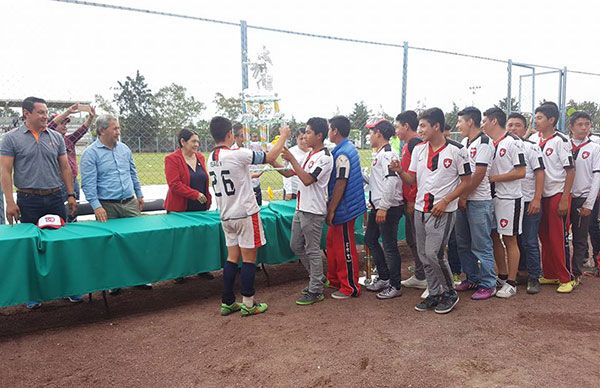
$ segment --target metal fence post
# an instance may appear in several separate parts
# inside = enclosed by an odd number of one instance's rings
[[[507,98],[507,114],[508,116],[511,112],[511,99],[512,71],[512,61],[510,58],[508,61],[507,73],[508,71],[508,77]]]
[[[141,138],[139,137],[137,138],[138,142],[138,153],[141,153]]]
[[[403,113],[406,109],[406,105],[407,85],[407,77],[408,55],[408,49],[409,49],[407,41],[404,41],[403,48],[403,65],[402,86],[401,109]]]
[[[241,45],[241,64],[242,70],[242,91],[248,89],[248,63],[247,40],[247,22],[244,20],[240,20]],[[243,99],[243,93],[242,95],[242,112],[246,114],[246,105]]]
[[[562,71],[562,76],[561,95],[562,99],[560,107],[561,111],[561,120],[563,132],[567,133],[566,111],[566,96],[567,74],[567,69],[565,66]]]

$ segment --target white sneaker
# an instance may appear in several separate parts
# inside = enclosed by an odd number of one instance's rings
[[[378,292],[382,291],[386,289],[390,286],[389,281],[390,280],[382,280],[378,278],[376,278],[374,282],[366,286],[366,289],[373,292]]]
[[[506,285],[506,280],[501,279],[497,277],[496,280],[496,288],[500,288],[504,287],[505,283]]]
[[[405,287],[411,288],[426,289],[427,287],[427,283],[426,279],[422,280],[418,280],[414,275],[409,278],[403,281],[401,281],[401,285]]]
[[[429,291],[427,287],[423,293],[422,293],[420,297],[422,298],[420,299],[426,299],[429,295]]]
[[[516,286],[513,286],[508,283],[505,283],[499,291],[497,291],[496,296],[502,298],[509,298],[517,294],[517,290]]]
[[[401,290],[397,289],[390,285],[389,287],[383,290],[375,296],[379,299],[389,299],[401,296]]]

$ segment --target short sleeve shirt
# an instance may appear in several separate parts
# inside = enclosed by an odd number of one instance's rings
[[[574,164],[571,148],[571,144],[568,138],[559,132],[556,132],[547,139],[539,138],[539,145],[542,152],[543,161],[545,169],[545,173],[543,197],[549,197],[563,192],[566,176],[566,169],[573,168]]]
[[[464,146],[452,140],[447,140],[445,145],[434,152],[429,142],[422,143],[416,146],[413,151],[409,168],[409,172],[416,174],[417,186],[417,193],[415,209],[425,213],[430,212],[434,205],[447,195],[454,191],[458,185],[460,180],[460,176],[471,175],[471,170],[469,160]],[[451,212],[456,211],[458,207],[458,198],[448,204],[446,211]]]
[[[399,161],[398,154],[392,150],[390,143],[379,149],[374,156],[371,169],[371,173],[369,177],[369,201],[374,209],[383,209],[387,210],[391,207],[399,206],[402,202],[402,181],[395,172],[390,171],[389,167],[392,161]]]
[[[342,154],[338,155],[335,161],[336,169],[336,179],[348,179],[350,174],[350,162],[347,156]]]
[[[297,206],[297,210],[319,215],[325,215],[327,211],[327,188],[333,166],[333,159],[328,149],[324,148],[316,152],[307,154],[301,162],[302,168],[316,180],[311,185],[305,186],[301,181],[298,183]]]
[[[572,193],[574,197],[588,197],[592,185],[593,175],[600,172],[600,145],[596,144],[590,139],[586,139],[577,145],[573,139],[572,142],[572,151],[575,164],[575,177],[572,189]]]
[[[12,130],[4,135],[0,149],[0,155],[13,157],[14,185],[19,189],[50,189],[62,187],[63,183],[58,157],[66,154],[66,148],[63,136],[57,132],[48,128],[40,132],[37,140],[32,133],[24,124]]]
[[[518,167],[526,167],[525,155],[522,141],[516,136],[510,133],[506,132],[499,138],[493,142],[495,149],[494,157],[490,172],[491,175],[498,175],[508,173]],[[493,196],[502,199],[515,199],[522,198],[522,188],[520,179],[510,181],[493,183],[492,188]]]
[[[468,138],[462,139],[462,145],[466,147],[466,150],[469,160],[471,172],[475,172],[476,166],[483,166],[487,167],[485,175],[476,189],[468,195],[468,200],[492,200],[489,179],[489,168],[492,163],[494,151],[492,146],[492,142],[490,138],[482,132],[481,132],[470,142]]]
[[[524,149],[526,164],[526,175],[521,181],[521,186],[523,197],[523,201],[528,202],[532,201],[535,195],[535,171],[540,169],[544,170],[544,166],[541,151],[537,144],[528,140],[523,140]]]

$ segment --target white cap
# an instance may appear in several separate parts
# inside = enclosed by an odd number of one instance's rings
[[[65,223],[63,219],[60,216],[56,215],[48,214],[46,215],[41,217],[38,221],[37,226],[40,228],[44,228],[57,229],[62,227]]]

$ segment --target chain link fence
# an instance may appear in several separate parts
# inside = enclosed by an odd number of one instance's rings
[[[94,61],[75,50],[67,50],[59,60],[77,71],[66,80],[59,65],[49,65],[44,71],[46,75],[43,83],[29,84],[29,75],[20,68],[29,59],[18,56],[12,59],[11,72],[0,75],[0,135],[18,124],[20,100],[28,95],[35,95],[46,99],[52,112],[62,112],[66,107],[55,102],[91,102],[99,111],[112,113],[120,117],[122,132],[121,140],[132,149],[141,183],[157,197],[165,196],[164,157],[177,147],[176,135],[183,127],[195,130],[200,136],[200,150],[208,155],[214,144],[208,132],[208,120],[216,113],[239,121],[247,107],[241,94],[243,78],[242,69],[250,63],[240,63],[240,31],[249,62],[265,47],[273,60],[272,75],[281,115],[265,128],[246,126],[247,147],[253,134],[258,136],[265,150],[273,139],[282,121],[298,130],[310,116],[332,117],[336,114],[348,115],[353,127],[351,138],[360,149],[363,166],[369,168],[372,154],[367,141],[364,125],[369,118],[386,117],[391,120],[404,109],[422,110],[437,105],[449,114],[450,122],[458,110],[472,104],[483,110],[495,105],[530,115],[542,100],[564,101],[565,114],[568,108],[587,109],[594,117],[595,130],[600,130],[599,98],[600,74],[567,70],[561,79],[562,68],[522,64],[505,60],[411,46],[407,43],[376,42],[317,35],[250,25],[240,30],[240,23],[86,2],[56,1],[49,17],[83,26],[88,30],[102,30],[107,20],[123,25],[136,24],[134,33],[122,35],[119,45],[129,47],[128,52],[119,51],[119,58],[113,58],[114,42],[97,39],[94,43]],[[266,171],[260,178],[264,199],[282,199],[282,177],[275,171]],[[32,25],[31,37],[43,32],[50,40],[59,41],[68,38],[67,29],[46,30]],[[94,140],[95,132],[93,128],[77,145],[78,156]],[[25,17],[22,7],[14,2],[3,5],[18,18]],[[69,131],[75,130],[85,119],[85,114],[78,114],[69,125]],[[153,45],[137,44],[141,37]],[[248,84],[256,82],[250,73]],[[75,9],[80,20],[75,22]]]

